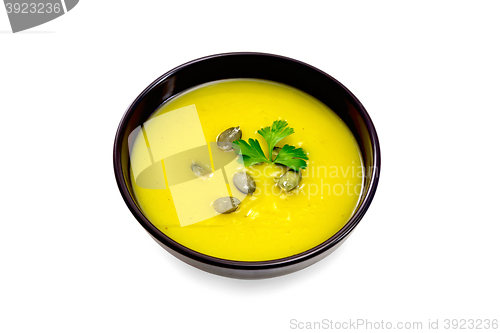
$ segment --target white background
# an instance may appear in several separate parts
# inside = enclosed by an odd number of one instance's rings
[[[1,207],[0,242],[0,332],[291,332],[290,319],[303,322],[324,320],[421,321],[456,319],[500,319],[499,255],[500,251],[499,185],[500,39],[499,1],[450,2],[324,1],[291,2],[255,1],[82,1],[69,14],[23,33],[11,34],[6,12],[0,8]],[[382,150],[382,171],[379,188],[369,211],[347,242],[330,257],[304,270],[287,276],[259,281],[232,280],[202,272],[175,259],[156,244],[129,212],[116,187],[112,164],[112,144],[119,121],[128,105],[148,84],[173,67],[202,56],[231,51],[255,51],[273,53],[295,58],[324,70],[346,85],[364,104],[378,129]]]

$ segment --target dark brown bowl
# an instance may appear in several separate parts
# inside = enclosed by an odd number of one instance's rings
[[[193,266],[208,272],[229,277],[247,279],[268,278],[287,274],[304,268],[326,257],[342,244],[357,225],[369,207],[377,187],[380,169],[380,148],[375,128],[366,110],[356,97],[337,80],[318,69],[300,61],[276,55],[244,52],[212,55],[186,63],[162,75],[143,91],[128,108],[119,125],[114,144],[113,157],[115,176],[122,197],[136,219],[163,248],[179,259]],[[156,109],[168,100],[189,89],[204,83],[230,78],[251,78],[275,81],[297,88],[315,97],[334,110],[347,125],[355,136],[361,149],[365,171],[363,191],[355,212],[343,228],[327,240],[311,249],[293,256],[275,260],[252,262],[226,260],[206,255],[190,249],[176,242],[157,229],[144,215],[136,203],[132,192],[129,172],[130,162],[127,139],[132,130],[143,124]]]

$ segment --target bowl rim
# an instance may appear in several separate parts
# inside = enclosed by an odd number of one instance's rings
[[[128,107],[119,124],[114,141],[113,152],[113,162],[115,177],[120,192],[126,204],[136,219],[155,239],[174,251],[193,260],[206,264],[229,269],[244,270],[253,270],[274,269],[287,266],[292,266],[309,260],[342,243],[358,224],[366,212],[372,201],[378,185],[380,172],[380,148],[378,136],[372,121],[365,108],[352,92],[337,80],[320,69],[298,60],[284,56],[267,53],[255,52],[230,52],[210,55],[190,61],[176,67],[160,76],[141,92],[138,96]],[[370,180],[365,197],[360,201],[358,209],[342,228],[326,240],[310,249],[288,257],[262,261],[239,261],[220,258],[204,254],[191,249],[175,241],[163,233],[147,219],[137,206],[128,190],[121,165],[121,148],[127,123],[131,117],[138,103],[153,89],[164,80],[180,71],[180,70],[193,64],[220,57],[233,57],[236,56],[247,56],[273,58],[280,61],[291,62],[308,68],[321,74],[341,87],[352,99],[353,106],[358,110],[367,128],[372,145],[373,155],[373,174]]]

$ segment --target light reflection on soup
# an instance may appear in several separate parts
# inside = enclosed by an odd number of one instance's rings
[[[334,112],[316,99],[305,93],[285,85],[263,80],[236,79],[219,81],[197,87],[174,98],[158,109],[142,127],[134,131],[130,138],[132,186],[136,200],[146,217],[162,232],[184,246],[208,255],[231,260],[252,261],[272,260],[297,254],[322,243],[343,227],[355,210],[362,188],[363,171],[359,149],[353,134]],[[256,131],[271,124],[278,119],[286,120],[296,132],[279,142],[278,147],[287,144],[303,148],[308,155],[308,167],[301,172],[303,176],[299,187],[289,192],[282,191],[276,184],[276,179],[287,170],[284,166],[261,164],[245,169],[255,180],[257,190],[251,195],[246,195],[237,190],[232,181],[233,174],[243,168],[234,152],[222,152],[215,143],[217,136],[227,128],[240,126],[245,141],[251,138],[258,139],[266,155],[268,145]],[[235,213],[217,214],[211,205],[215,200],[228,195],[236,197],[242,201]],[[207,177],[196,177],[191,169],[193,162],[215,171]]]

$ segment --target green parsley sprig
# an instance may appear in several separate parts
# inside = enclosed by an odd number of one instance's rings
[[[245,166],[251,166],[255,164],[263,162],[273,164],[273,163],[285,165],[291,169],[298,171],[307,167],[306,161],[308,158],[302,148],[297,148],[293,146],[286,144],[281,149],[274,160],[272,158],[272,152],[280,140],[294,133],[294,129],[289,127],[287,122],[283,120],[278,120],[273,122],[272,126],[263,128],[257,131],[265,140],[267,142],[269,150],[269,157],[266,156],[262,149],[258,140],[249,138],[248,143],[244,140],[237,140],[232,143],[235,151],[242,155]]]

